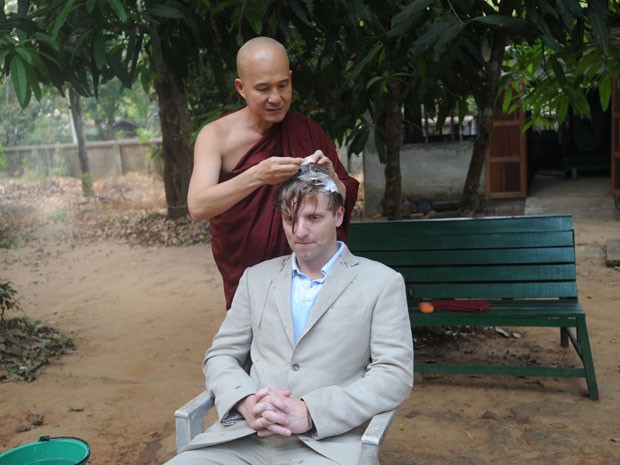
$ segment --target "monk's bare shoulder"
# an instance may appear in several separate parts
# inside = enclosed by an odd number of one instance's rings
[[[243,110],[226,115],[204,126],[199,133],[197,141],[204,145],[210,155],[219,157],[221,161],[221,167],[224,172],[229,172],[233,170],[237,163],[242,157],[261,137],[254,132],[249,130]]]
[[[205,139],[209,146],[213,146],[218,143],[225,143],[231,137],[231,133],[235,132],[235,127],[238,123],[238,119],[232,114],[228,114],[203,126],[199,133],[198,138],[201,139]]]

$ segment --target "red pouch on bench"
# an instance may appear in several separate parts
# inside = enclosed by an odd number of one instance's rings
[[[455,311],[472,312],[483,312],[493,305],[490,301],[486,300],[432,300],[431,302],[436,309],[442,309]]]

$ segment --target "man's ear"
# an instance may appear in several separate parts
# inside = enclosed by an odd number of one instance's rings
[[[337,210],[335,214],[336,218],[336,227],[340,227],[342,224],[344,220],[344,207],[340,206]]]
[[[235,80],[235,87],[237,91],[243,99],[247,98],[245,96],[243,81],[241,79],[237,78]]]

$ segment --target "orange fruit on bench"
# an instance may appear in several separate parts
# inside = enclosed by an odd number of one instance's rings
[[[420,302],[418,305],[420,312],[425,313],[431,313],[434,311],[434,307],[432,303],[430,302]]]

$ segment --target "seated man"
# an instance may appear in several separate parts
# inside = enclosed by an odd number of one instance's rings
[[[352,255],[344,243],[337,241],[337,229],[343,220],[343,199],[335,183],[320,165],[309,163],[302,166],[298,174],[282,184],[275,193],[275,206],[281,213],[284,230],[293,254],[263,262],[247,269],[241,279],[230,310],[205,357],[203,365],[208,391],[214,398],[220,421],[192,440],[185,450],[171,460],[167,465],[220,464],[357,464],[360,458],[362,426],[376,414],[396,408],[408,398],[413,382],[413,347],[403,277],[383,264]]]

